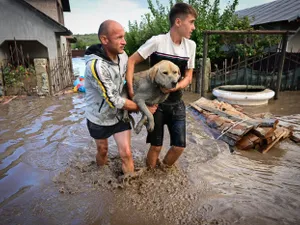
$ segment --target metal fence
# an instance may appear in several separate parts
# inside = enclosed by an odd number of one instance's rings
[[[215,87],[222,85],[232,85],[236,84],[243,85],[262,85],[275,91],[275,100],[277,97],[279,91],[288,90],[300,90],[300,58],[299,53],[286,53],[288,39],[288,35],[296,33],[292,31],[274,30],[238,31],[204,31],[203,44],[203,62],[207,62],[209,36],[214,35],[251,35],[255,34],[260,35],[274,35],[281,36],[281,42],[277,44],[281,47],[277,49],[268,48],[268,51],[258,56],[241,58],[240,57],[234,58],[226,58],[221,64],[214,64],[207,80],[202,74],[206,74],[206,68],[204,65],[201,69],[201,75],[197,76],[196,83],[196,92],[201,93],[204,97],[205,87],[209,81],[209,89],[211,90]]]
[[[236,58],[224,59],[220,69],[219,65],[215,64],[210,76],[210,85],[209,83],[210,90],[218,86],[225,85],[255,85],[264,86],[273,90],[277,90],[278,80],[281,66],[282,54],[280,49],[276,52],[269,52],[264,55],[256,57],[246,58],[242,60],[240,57]],[[300,53],[286,53],[282,68],[282,73],[280,85],[279,91],[283,91],[288,90],[292,91],[296,90],[300,90]]]

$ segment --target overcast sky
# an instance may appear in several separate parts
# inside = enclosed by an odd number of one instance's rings
[[[82,34],[97,33],[100,23],[107,19],[112,19],[120,22],[126,30],[128,26],[128,21],[141,20],[141,16],[148,12],[149,12],[147,0],[69,0],[70,2],[71,12],[64,12],[65,26],[75,34]],[[238,10],[254,6],[273,1],[274,0],[239,0]],[[228,2],[228,1],[232,2],[232,0],[220,0],[221,8],[224,8]],[[160,0],[161,3],[167,6],[169,5],[169,0]],[[157,2],[154,0],[153,3]]]

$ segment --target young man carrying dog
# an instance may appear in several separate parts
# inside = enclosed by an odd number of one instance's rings
[[[108,137],[113,136],[117,144],[118,150],[120,154],[122,162],[122,169],[124,174],[134,172],[134,165],[131,150],[131,125],[122,121],[122,109],[133,111],[138,111],[138,107],[133,101],[121,97],[121,92],[123,88],[125,77],[128,57],[124,50],[126,43],[125,38],[125,33],[123,27],[115,21],[111,20],[107,20],[102,23],[99,28],[98,35],[101,44],[91,46],[86,50],[85,55],[86,68],[85,73],[85,85],[86,93],[85,97],[86,103],[86,109],[87,126],[91,136],[95,139],[97,150],[96,160],[99,167],[107,164],[108,158],[107,159],[108,148]],[[156,106],[148,107],[151,113],[155,113]]]
[[[129,58],[126,78],[130,98],[134,95],[132,86],[133,80],[133,74],[135,65],[150,57],[150,62],[151,66],[162,60],[169,60],[179,66],[182,78],[178,83],[176,87],[170,90],[161,90],[165,92],[170,92],[169,98],[164,103],[160,104],[154,115],[155,124],[154,131],[148,134],[146,142],[152,144],[147,155],[147,164],[150,168],[154,168],[158,162],[158,157],[162,148],[164,131],[164,124],[167,124],[170,135],[170,143],[171,147],[164,158],[163,163],[171,167],[180,156],[186,146],[186,121],[185,106],[182,100],[182,90],[191,83],[195,59],[196,45],[190,38],[192,32],[195,28],[194,23],[198,13],[189,5],[185,3],[177,3],[170,9],[169,20],[171,28],[169,32],[165,34],[154,36],[144,44]]]

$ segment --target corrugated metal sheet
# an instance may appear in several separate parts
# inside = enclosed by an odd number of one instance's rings
[[[273,22],[286,21],[291,21],[295,20],[300,17],[300,0],[277,0],[272,2],[253,7],[237,11],[236,12],[240,17],[247,16],[252,20],[251,25],[257,25],[269,23]],[[254,18],[253,22],[252,18]]]

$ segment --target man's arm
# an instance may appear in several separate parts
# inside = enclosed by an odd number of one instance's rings
[[[193,69],[186,69],[185,74],[184,80],[183,78],[179,83],[178,81],[177,87],[179,90],[182,89],[186,88],[187,86],[191,84],[192,80],[193,73]]]
[[[100,92],[98,93],[103,96],[105,100],[111,108],[125,109],[131,111],[138,111],[138,107],[136,103],[128,99],[124,98],[120,96],[119,89],[113,81],[110,73],[107,68],[105,68],[98,60],[94,60],[88,64],[91,70],[91,76],[87,77],[94,88]]]
[[[129,57],[127,65],[127,69],[126,78],[127,84],[129,95],[129,96],[132,100],[133,94],[134,96],[133,87],[133,77],[134,73],[135,65],[145,60],[144,59],[138,52],[135,52],[134,54]]]
[[[139,111],[139,109],[138,105],[134,102],[128,99],[122,97],[119,93],[119,89],[112,80],[110,72],[104,67],[102,67],[98,61],[96,59],[87,66],[90,66],[91,70],[91,76],[88,76],[87,79],[90,79],[92,86],[99,91],[99,94],[102,94],[105,100],[111,108],[126,109],[124,110],[133,111]],[[148,109],[149,109],[151,113],[152,113],[156,112],[157,106],[149,106]]]
[[[127,111],[132,111],[136,112],[141,110],[140,109],[136,103],[128,99],[127,100],[126,98],[125,103],[122,109],[129,110]],[[158,105],[156,104],[154,105],[149,106],[147,105],[148,110],[153,114],[156,112]]]
[[[129,111],[135,111],[135,112],[139,111],[139,108],[137,104],[131,100],[127,99],[125,99],[125,102],[123,107],[121,108]]]

